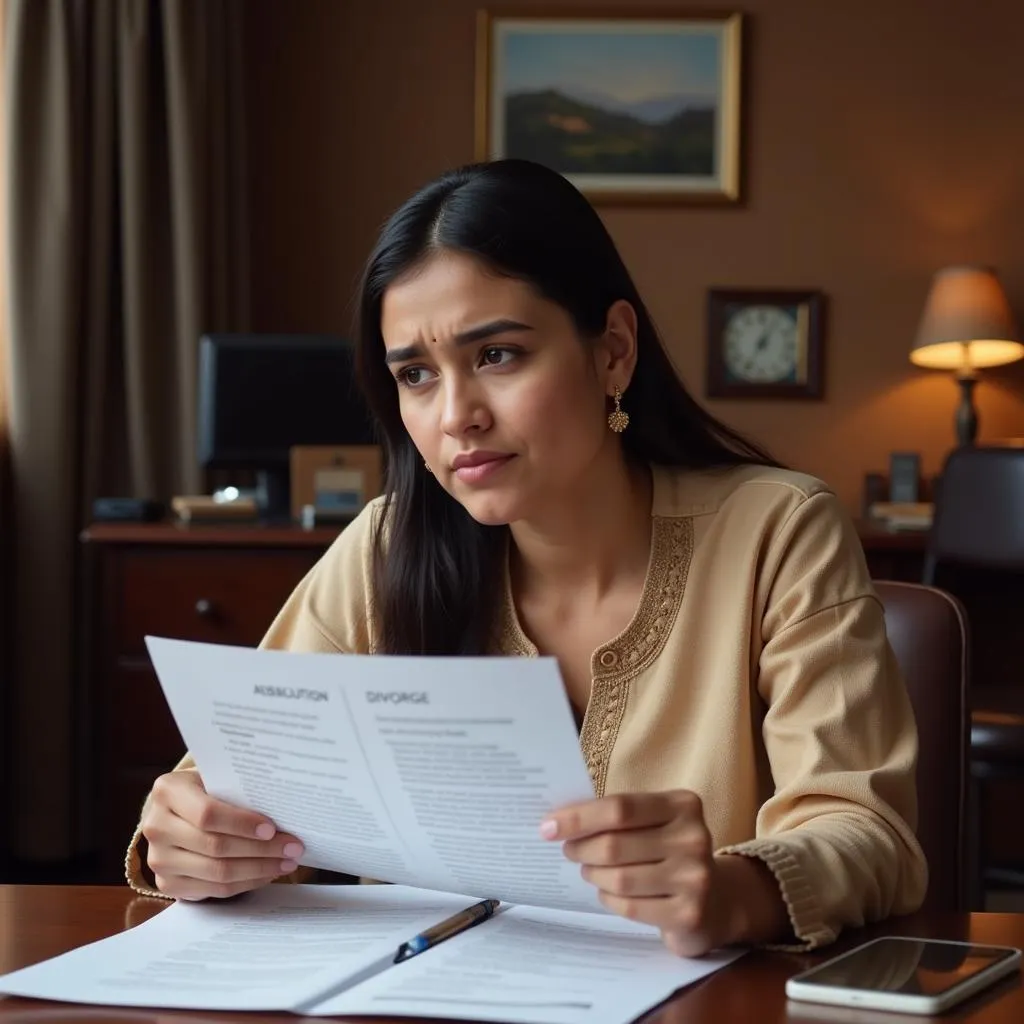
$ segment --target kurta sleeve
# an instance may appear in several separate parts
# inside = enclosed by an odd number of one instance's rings
[[[323,556],[296,587],[271,624],[261,643],[260,648],[301,652],[336,653],[370,653],[374,644],[374,633],[371,588],[374,531],[382,510],[382,499],[374,499],[343,531]],[[131,838],[125,857],[125,878],[131,888],[142,895],[169,898],[154,887],[145,874],[141,817]],[[282,882],[302,881],[310,874],[307,869],[300,869],[276,881]],[[196,770],[192,757],[187,753],[173,770],[177,771]],[[143,813],[149,800],[147,795]]]
[[[775,789],[758,811],[755,838],[719,851],[759,858],[774,873],[787,906],[796,945],[807,949],[833,941],[841,929],[914,911],[922,904],[927,885],[927,863],[915,836],[917,732],[909,697],[887,637],[882,605],[873,590],[860,544],[851,522],[833,495],[818,492],[796,507],[770,547],[761,583],[763,612],[756,685],[764,706],[762,731]]]

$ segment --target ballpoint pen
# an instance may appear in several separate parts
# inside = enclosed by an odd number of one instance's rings
[[[400,963],[430,948],[447,939],[468,929],[492,916],[500,904],[499,900],[487,899],[465,909],[426,930],[400,945],[393,962]]]

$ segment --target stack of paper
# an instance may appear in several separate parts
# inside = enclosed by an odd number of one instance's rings
[[[688,962],[666,952],[655,929],[611,916],[558,845],[541,839],[537,826],[548,810],[594,796],[568,702],[554,659],[394,658],[271,652],[148,638],[149,649],[174,717],[212,795],[259,810],[306,844],[305,864],[400,884],[383,886],[269,886],[233,902],[179,903],[134,930],[0,978],[0,992],[87,1003],[220,1010],[284,1010],[317,1015],[386,1014],[520,1022],[622,1024],[739,955],[735,950]],[[402,963],[394,963],[397,948],[414,935],[477,899],[496,898],[506,904],[490,919]]]

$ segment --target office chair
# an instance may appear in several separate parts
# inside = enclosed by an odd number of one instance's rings
[[[963,912],[975,897],[969,894],[970,863],[974,858],[967,818],[967,789],[969,633],[962,607],[954,597],[934,588],[910,583],[875,581],[875,589],[884,606],[887,634],[901,669],[917,721],[919,744],[917,777],[919,809],[917,835],[929,863],[929,887],[924,906],[927,911]]]
[[[1024,653],[1020,633],[1020,614],[1024,604],[1024,447],[960,447],[947,458],[941,476],[922,580],[956,594],[966,607],[972,635],[970,761],[973,811],[978,831],[984,826],[986,798],[993,780],[1015,780],[1024,785]],[[980,866],[983,885],[1024,887],[1024,864],[998,865],[984,857]]]

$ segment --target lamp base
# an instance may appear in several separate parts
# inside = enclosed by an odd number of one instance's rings
[[[974,375],[961,374],[956,377],[961,391],[961,401],[956,412],[955,423],[958,446],[969,446],[974,444],[977,435],[978,425],[978,418],[973,399],[973,392],[978,380]]]

